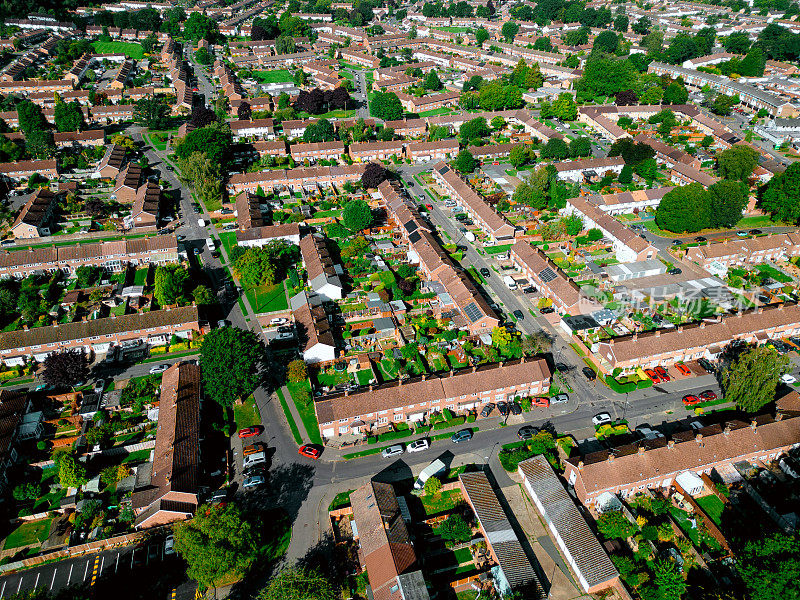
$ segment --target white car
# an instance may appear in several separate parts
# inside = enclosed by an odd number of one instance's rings
[[[427,439],[423,438],[423,439],[416,440],[410,443],[407,448],[407,452],[418,452],[426,450],[430,447],[430,443]]]
[[[786,384],[792,384],[796,383],[797,379],[793,375],[789,374],[785,374],[781,376],[781,381]]]
[[[166,537],[164,548],[164,555],[171,555],[175,554],[174,545],[174,538],[171,534]]]
[[[288,319],[284,318],[274,318],[270,320],[270,326],[278,326],[283,325],[288,323]]]
[[[605,412],[595,415],[592,419],[592,421],[595,426],[599,426],[612,423],[613,421],[609,413]]]
[[[398,456],[404,453],[404,448],[403,444],[398,444],[385,448],[381,453],[384,458],[391,458],[395,456]]]
[[[170,365],[166,364],[161,364],[156,366],[155,366],[150,369],[150,374],[159,374],[164,372],[168,369]]]

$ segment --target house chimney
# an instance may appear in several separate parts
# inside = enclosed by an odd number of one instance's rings
[[[703,435],[704,434],[698,433],[695,436],[695,441],[699,444],[701,444],[702,443]]]
[[[754,431],[758,430],[757,429],[757,422],[754,418],[750,423],[750,428]]]
[[[667,447],[671,449],[672,447],[673,449],[675,444],[674,440],[669,440],[667,444]]]
[[[584,468],[584,463],[583,461],[579,461],[577,467],[579,471],[582,471]]]
[[[655,337],[660,337],[661,333],[661,331],[660,329],[656,329],[655,333]]]
[[[640,455],[644,455],[646,451],[646,448],[643,446],[639,446],[638,449],[638,454]]]
[[[615,454],[612,452],[610,452],[608,456],[608,461],[609,463],[613,462],[615,458]]]
[[[726,424],[724,430],[723,429],[723,434],[727,436],[729,435],[732,429],[730,424]]]

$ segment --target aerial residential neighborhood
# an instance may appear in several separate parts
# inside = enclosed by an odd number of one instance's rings
[[[194,2],[8,0],[0,12],[0,600],[164,599],[343,600],[792,600],[800,597],[800,5],[790,0],[636,1],[575,0],[345,1],[206,0]]]

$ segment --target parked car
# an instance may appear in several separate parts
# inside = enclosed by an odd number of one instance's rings
[[[503,401],[499,401],[497,404],[498,411],[500,412],[501,416],[505,416],[509,414],[509,408],[507,403]]]
[[[155,366],[150,369],[149,373],[152,374],[159,374],[164,372],[171,366],[167,364],[161,364]]]
[[[635,433],[639,435],[643,439],[648,440],[652,440],[666,437],[663,434],[648,427],[640,427],[636,429]]]
[[[699,394],[702,399],[706,401],[712,401],[717,399],[717,397],[716,393],[710,390],[705,390],[707,391],[704,391]]]
[[[243,456],[247,456],[263,450],[262,444],[259,442],[243,447]]]
[[[702,402],[702,400],[699,396],[693,395],[686,395],[682,398],[682,402],[687,406],[693,406]]]
[[[644,371],[647,376],[651,379],[654,384],[657,384],[661,382],[661,380],[657,373],[652,369],[645,369]]]
[[[678,275],[682,273],[682,270],[679,268],[672,268],[668,270],[668,274],[673,275]]]
[[[697,242],[703,242],[707,241],[707,238],[703,236],[698,236],[693,239]]]
[[[242,485],[244,489],[249,489],[258,487],[265,482],[265,478],[261,475],[254,475],[243,480],[243,484]]]
[[[555,308],[547,306],[549,307],[544,307],[539,309],[541,314],[550,314],[555,312]]]
[[[228,497],[229,491],[226,487],[221,489],[217,490],[212,493],[208,500],[210,504],[217,504],[226,501]]]
[[[495,403],[490,402],[485,405],[484,406],[480,414],[481,417],[488,417],[496,407]]]
[[[544,407],[546,408],[550,406],[550,398],[543,396],[539,396],[531,398],[531,402],[532,406],[540,407]]]
[[[174,536],[171,534],[166,537],[164,547],[164,555],[169,556],[175,554],[174,545]]]
[[[796,377],[788,373],[781,376],[781,381],[786,384],[790,385],[796,383],[797,381]]]
[[[685,364],[681,363],[676,363],[676,368],[682,375],[687,376],[691,376],[691,371]]]
[[[569,401],[569,397],[568,394],[564,393],[560,393],[550,399],[551,404],[556,404],[565,403]]]
[[[239,430],[238,435],[240,439],[243,439],[256,436],[260,434],[263,428],[260,426],[253,426],[245,428]]]
[[[272,318],[270,321],[269,325],[272,326],[278,326],[287,324],[289,322],[288,319],[284,318]]]
[[[596,378],[596,374],[594,370],[590,367],[587,366],[582,369],[582,372],[586,378],[590,381],[594,381]]]
[[[98,394],[103,392],[105,388],[106,383],[104,379],[98,379],[94,384],[93,389],[94,393]]]
[[[536,293],[537,289],[536,287],[532,286],[527,286],[521,291],[526,294],[532,294]]]
[[[748,236],[747,232],[743,231],[737,231],[736,235],[739,237],[746,237]]]
[[[509,408],[512,415],[519,415],[523,412],[520,406],[516,401],[511,401],[513,402],[509,402]]]
[[[520,440],[524,440],[531,439],[534,435],[538,434],[539,430],[536,426],[526,425],[517,430],[517,436]]]
[[[482,268],[480,268],[479,273],[485,278],[486,278],[490,277],[491,273],[489,269],[484,267]]]
[[[662,380],[663,381],[670,381],[671,379],[665,367],[661,366],[658,366],[653,369]]]
[[[322,453],[322,446],[315,444],[306,444],[299,447],[298,452],[301,455],[314,459],[319,459]]]
[[[751,235],[760,235],[764,232],[762,230],[758,229],[753,229],[749,231],[750,236]]]
[[[613,422],[613,421],[609,413],[603,412],[594,416],[592,419],[593,424],[597,427],[605,424],[609,424]]]
[[[708,373],[714,374],[716,370],[713,364],[708,360],[704,358],[698,359],[698,364]]]
[[[473,433],[471,429],[463,429],[453,434],[450,440],[454,443],[458,443],[472,439]]]
[[[405,450],[404,444],[396,444],[389,447],[383,449],[381,453],[383,458],[391,458],[403,454]]]
[[[524,320],[524,315],[522,311],[518,309],[514,310],[512,314],[520,321]]]
[[[412,442],[408,445],[407,450],[409,453],[418,452],[426,450],[430,447],[430,441],[426,438],[422,438]]]

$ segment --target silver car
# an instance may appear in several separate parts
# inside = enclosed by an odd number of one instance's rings
[[[390,458],[404,454],[405,449],[403,444],[397,444],[386,448],[381,452],[383,458]]]

